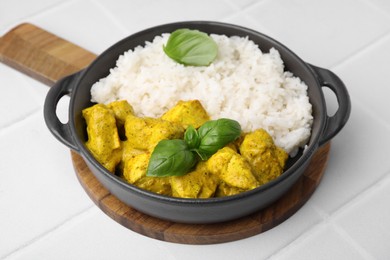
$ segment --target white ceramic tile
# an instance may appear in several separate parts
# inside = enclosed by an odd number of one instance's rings
[[[0,133],[2,128],[6,127],[18,121],[23,119],[32,113],[37,111],[41,105],[37,101],[32,95],[33,91],[32,87],[26,82],[21,74],[17,72],[13,69],[1,63],[0,64],[0,84],[3,90],[0,96],[0,111],[8,111],[5,113],[1,113],[0,124]]]
[[[133,8],[126,7],[127,1],[123,0],[116,2],[116,5],[113,5],[111,0],[99,0],[111,13],[115,15],[120,22],[124,24],[129,31],[136,32],[150,27],[172,22],[192,20],[219,20],[237,11],[231,4],[224,1],[214,0],[199,0],[192,2],[177,0],[162,0],[158,1],[154,0],[150,0],[136,1]]]
[[[358,104],[354,104],[350,119],[345,127],[332,141],[332,145],[330,153],[330,158],[323,178],[313,197],[313,202],[321,209],[330,214],[382,178],[390,169],[390,161],[388,155],[388,149],[390,142],[389,128],[382,122],[372,118],[366,110]]]
[[[208,260],[212,260],[219,256],[223,255],[229,257],[226,259],[238,259],[255,260],[266,259],[293,241],[313,225],[314,225],[322,220],[315,210],[307,203],[305,206],[284,222],[277,226],[265,232],[249,238],[232,242],[220,244],[203,246],[201,247],[202,259]],[[176,258],[174,259],[182,259],[184,255],[186,259],[191,260],[199,259],[199,255],[195,252],[199,251],[199,246],[180,246],[168,245],[167,247]]]
[[[382,11],[387,12],[388,15],[390,15],[390,2],[387,0],[364,0],[368,3],[370,3],[377,6],[377,8],[381,9]]]
[[[156,240],[140,235],[128,229],[123,227],[105,215],[97,208],[93,208],[66,223],[56,230],[20,252],[15,253],[11,259],[56,259],[60,260],[75,259],[141,259],[149,260],[162,259],[176,259],[171,256],[169,251],[165,248],[169,243]]]
[[[270,260],[288,260],[293,259],[306,260],[310,260],[314,259],[318,260],[341,259],[367,260],[367,254],[363,251],[351,244],[330,225],[328,224],[321,224],[303,238],[300,238],[296,241],[288,246],[286,249],[270,258]]]
[[[232,5],[237,6],[238,9],[250,8],[253,5],[259,2],[265,1],[263,0],[228,0],[230,1]]]
[[[338,72],[345,82],[349,89],[351,96],[358,99],[366,108],[372,110],[373,113],[384,120],[390,125],[390,105],[389,101],[390,93],[389,82],[388,78],[389,72],[390,48],[390,34],[389,34],[378,42],[369,47],[362,53],[353,57],[336,68]]]
[[[128,35],[127,31],[117,25],[116,21],[112,19],[110,14],[108,14],[92,1],[84,0],[79,1],[71,1],[57,8],[53,8],[41,15],[37,15],[29,19],[28,21],[41,27],[46,30],[51,32],[94,53],[99,54],[115,43]]]
[[[36,0],[32,1],[26,0],[20,0],[12,1],[8,0],[0,1],[0,31],[4,31],[13,24],[22,19],[24,19],[30,16],[44,11],[54,6],[67,1],[68,0]]]
[[[344,210],[335,218],[335,222],[349,234],[360,246],[366,250],[377,259],[388,259],[390,255],[390,249],[388,241],[390,241],[389,223],[390,215],[390,209],[389,205],[390,197],[390,172],[388,172],[387,177],[384,181],[379,183],[363,195],[351,205]]]
[[[256,260],[265,259],[276,251],[292,241],[311,225],[319,221],[318,216],[312,208],[305,207],[284,223],[277,227],[259,235],[234,242],[212,245],[188,245],[164,242],[146,237],[124,228],[103,214],[98,209],[94,208],[67,223],[62,227],[21,252],[14,255],[14,259],[118,259],[116,257],[136,259],[150,259],[199,259],[210,260],[219,259],[223,254],[225,259],[239,259]]]
[[[278,0],[274,1],[266,1],[262,4],[255,5],[248,13],[255,20],[267,27],[273,32],[272,36],[287,46],[308,62],[320,66],[328,67],[332,65],[336,64],[365,46],[385,33],[390,29],[390,17],[386,15],[362,1],[348,0],[339,1],[339,0],[316,1],[304,0]]]
[[[241,26],[246,27],[250,29],[255,30],[266,35],[271,36],[271,33],[266,26],[263,26],[262,24],[254,22],[254,20],[249,18],[248,17],[245,13],[239,12],[237,14],[230,16],[227,17],[221,20],[224,22],[234,24]]]
[[[0,134],[1,149],[0,154],[1,161],[0,166],[0,228],[1,232],[0,241],[0,258],[6,255],[48,231],[69,218],[92,205],[77,179],[72,166],[69,149],[57,141],[49,132],[44,122],[41,109],[23,121],[8,128]]]

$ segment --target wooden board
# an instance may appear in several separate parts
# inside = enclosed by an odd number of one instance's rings
[[[31,24],[25,23],[16,27],[0,38],[0,61],[36,79],[49,86],[51,86],[58,80],[65,76],[81,70],[90,64],[96,57],[96,55],[80,47],[42,29]]]
[[[99,208],[118,223],[140,234],[153,238],[165,241],[188,244],[212,244],[232,241],[249,237],[261,233],[278,225],[287,219],[302,207],[316,189],[320,182],[326,167],[330,149],[330,142],[319,149],[314,156],[304,174],[290,190],[281,198],[273,204],[263,210],[242,218],[228,222],[213,224],[200,224],[196,225],[176,223],[155,218],[142,213],[126,205],[120,201],[101,185],[88,168],[84,161],[78,154],[71,152],[71,157],[77,177],[85,191]],[[0,39],[0,60],[20,71],[50,86],[62,77],[80,70],[89,65],[96,55],[76,45],[71,43],[33,25],[27,23],[14,28]]]

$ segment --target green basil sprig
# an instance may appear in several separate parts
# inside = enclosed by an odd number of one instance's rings
[[[178,176],[186,175],[195,165],[199,159],[206,160],[220,149],[240,136],[241,132],[241,128],[238,122],[230,119],[221,119],[208,121],[197,130],[191,126],[188,127],[184,135],[184,140],[177,139],[171,140],[163,140],[158,143],[151,155],[146,175],[155,177]]]
[[[187,144],[184,140],[175,139],[173,140],[163,140],[158,143],[153,152],[150,159],[147,171],[147,176],[161,177],[170,176],[178,176],[182,175],[187,172],[196,164],[197,160],[196,156],[190,150]]]
[[[191,125],[186,129],[186,131],[184,135],[184,139],[188,146],[191,150],[196,149],[199,147],[201,140],[197,130]]]
[[[171,34],[165,46],[162,47],[167,56],[179,63],[184,65],[195,66],[208,66],[216,58],[218,51],[217,45],[213,39],[205,33],[197,30],[183,29],[178,29]]]
[[[196,152],[198,153],[202,160],[207,160],[212,155],[227,144],[233,141],[240,136],[241,130],[240,124],[236,121],[229,119],[223,119],[225,118],[213,121],[209,121],[204,124],[200,127],[198,131],[200,140],[200,144]]]

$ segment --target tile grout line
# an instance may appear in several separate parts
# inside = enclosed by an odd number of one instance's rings
[[[233,2],[229,0],[224,0],[224,2],[227,6],[228,5],[238,13],[234,13],[233,15],[228,15],[224,18],[221,19],[226,19],[226,17],[233,16],[241,12],[243,9],[241,8]]]
[[[313,204],[313,208],[324,218],[325,218],[327,223],[334,228],[335,231],[350,245],[366,259],[372,260],[377,259],[365,249],[341,226],[335,223],[335,219],[340,215],[349,210],[361,200],[368,196],[375,191],[379,187],[390,180],[390,170],[385,172],[384,176],[362,191],[358,195],[354,197],[350,200],[342,205],[335,211],[329,214],[321,209],[314,205]]]
[[[301,233],[293,240],[286,244],[281,248],[268,257],[267,259],[273,259],[277,260],[279,255],[289,251],[289,250],[295,246],[300,243],[304,243],[314,232],[321,227],[326,225],[329,220],[329,215],[325,214],[321,211],[318,211],[314,204],[310,202],[309,206],[311,207],[317,212],[321,219],[317,222],[312,225]]]
[[[379,187],[385,184],[382,184],[390,181],[390,169],[386,171],[385,172],[381,178],[380,178],[368,187],[364,189],[358,194],[348,201],[346,202],[330,214],[330,218],[337,218],[339,215],[344,213],[344,211],[349,210],[349,208],[353,206],[359,201],[367,196],[368,196],[373,192]]]
[[[78,212],[66,219],[62,222],[43,233],[26,242],[10,252],[3,256],[2,257],[1,259],[8,259],[20,253],[26,249],[27,248],[32,246],[40,241],[41,241],[50,236],[50,235],[62,230],[64,227],[65,229],[67,225],[71,225],[73,223],[78,219],[88,215],[95,208],[94,204],[89,207],[85,208],[85,209]]]
[[[357,201],[366,196],[384,182],[390,180],[390,171],[387,171],[384,176],[364,190],[357,196],[340,206],[337,210],[330,214],[327,213],[313,204],[309,205],[321,216],[321,221],[313,225],[309,228],[297,236],[296,239],[287,244],[281,249],[272,254],[268,259],[277,259],[278,255],[289,250],[295,246],[299,243],[304,243],[304,241],[310,238],[314,232],[323,226],[328,225],[332,226],[339,235],[349,244],[355,249],[363,256],[370,260],[376,259],[368,252],[363,248],[344,230],[338,225],[334,223],[334,219],[340,214],[356,203]]]
[[[230,15],[225,16],[222,20],[229,20],[233,18],[238,16],[243,15],[248,18],[247,14],[248,10],[255,8],[256,6],[264,4],[267,0],[264,0],[256,1],[242,8],[241,9],[238,5],[234,4],[234,1],[231,1],[229,0],[230,6],[231,6],[235,9],[237,9],[237,12]],[[250,21],[253,22],[253,20]],[[250,15],[249,17],[251,17]]]
[[[315,233],[322,228],[329,226],[333,228],[337,234],[338,234],[362,256],[369,260],[374,260],[374,258],[365,250],[356,243],[347,233],[334,223],[333,224],[332,216],[328,214],[324,211],[314,205],[310,205],[320,216],[322,220],[313,225],[302,233],[294,240],[287,244],[282,248],[277,251],[268,257],[267,259],[272,260],[277,260],[280,255],[286,254],[295,247],[303,244],[311,240]]]
[[[364,3],[370,6],[377,11],[380,12],[385,15],[389,17],[390,17],[390,12],[385,11],[376,4],[371,1],[365,0],[360,0],[360,2]]]
[[[248,14],[246,17],[246,18],[250,23],[254,25],[259,24],[263,27],[263,31],[259,31],[260,33],[264,33],[269,37],[279,42],[279,39],[275,38],[268,33],[271,32],[273,31],[264,23],[260,23],[262,22],[257,21],[253,15]],[[266,4],[267,0],[263,0],[255,5],[250,6],[253,7],[259,6],[265,2]],[[248,11],[247,9],[246,12]],[[267,33],[265,33],[266,31]]]
[[[386,41],[390,39],[390,29],[383,34],[361,48],[342,60],[335,64],[328,67],[331,71],[336,70],[341,67],[344,66],[355,59],[374,48]],[[390,123],[381,117],[378,116],[374,111],[363,104],[359,99],[360,98],[354,98],[354,102],[357,102],[365,112],[367,112],[370,116],[376,120],[377,120],[384,124],[386,128],[390,129]]]
[[[358,104],[361,107],[359,108],[363,110],[367,113],[374,119],[378,121],[382,124],[387,128],[390,130],[390,123],[388,122],[384,119],[376,114],[373,110],[374,109],[369,108],[368,109],[366,105],[358,98],[354,98],[354,100],[353,102]]]
[[[334,70],[341,66],[345,65],[347,63],[363,54],[378,45],[387,40],[390,38],[390,29],[388,29],[388,30],[379,36],[372,40],[371,41],[341,60],[337,61],[332,64],[328,66],[331,70]]]
[[[387,129],[388,128],[390,131],[390,123],[386,121],[386,120],[381,117],[379,117],[372,109],[368,108],[365,108],[367,107],[363,105],[361,101],[358,101],[360,105],[361,105],[363,110],[365,110],[369,115],[370,113],[370,116],[379,121],[383,123]]]
[[[319,229],[323,227],[328,224],[329,224],[327,218],[325,218],[321,215],[322,220],[315,224],[311,226],[306,230],[294,239],[294,240],[287,244],[282,248],[277,251],[267,258],[271,260],[273,259],[277,260],[279,256],[284,254],[290,250],[292,248],[293,248],[298,245],[304,243]]]
[[[58,2],[57,3],[49,5],[44,8],[26,16],[18,19],[15,21],[6,24],[1,28],[0,29],[0,33],[3,34],[7,32],[13,28],[21,23],[26,22],[27,22],[27,20],[35,18],[45,14],[51,11],[59,8],[63,8],[63,7],[68,5],[75,1],[76,0],[68,0],[64,1]]]
[[[26,121],[35,116],[43,110],[41,109],[43,108],[39,107],[24,115],[11,121],[11,122],[6,125],[2,127],[0,127],[0,136],[5,134],[10,131],[11,131],[16,127],[18,127]]]
[[[366,49],[370,49],[372,47],[370,46],[375,46],[376,44],[380,44],[380,42],[386,40],[386,39],[390,34],[390,29],[388,29],[385,33],[368,43],[361,48],[351,54],[347,57],[343,59],[338,62],[337,61],[332,65],[329,66],[330,68],[337,67],[344,64],[344,63],[349,61],[349,60],[354,58],[355,56],[359,56],[359,54],[366,51]],[[390,18],[390,13],[386,11],[385,11],[377,5],[367,0],[359,0],[360,2],[365,4],[369,6],[375,10]]]
[[[314,204],[313,207],[317,212],[317,213],[325,219],[326,219],[326,224],[333,228],[336,233],[347,243],[353,248],[362,256],[366,259],[369,260],[375,260],[375,258],[366,250],[358,243],[344,230],[338,225],[334,222],[334,213],[329,214],[324,211],[316,206]]]
[[[115,17],[110,11],[108,11],[106,7],[98,1],[89,1],[90,3],[94,5],[104,13],[119,29],[128,35],[131,33],[122,22]]]
[[[343,229],[336,224],[331,221],[330,224],[332,226],[336,233],[340,235],[343,239],[345,241],[352,247],[362,256],[365,257],[363,258],[369,260],[373,260],[377,259],[373,256],[365,249],[358,243]]]
[[[271,1],[269,0],[259,0],[255,1],[252,3],[246,6],[242,9],[243,12],[247,12],[250,9],[252,9],[258,6],[262,5],[268,1]]]

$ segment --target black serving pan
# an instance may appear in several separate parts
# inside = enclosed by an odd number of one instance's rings
[[[191,223],[211,223],[227,221],[244,216],[262,209],[283,195],[297,180],[303,173],[316,150],[335,136],[345,126],[350,114],[351,104],[347,89],[341,80],[331,71],[311,65],[305,62],[285,46],[271,38],[254,30],[230,24],[206,21],[191,21],[160,25],[134,34],[120,41],[105,51],[88,67],[84,70],[64,78],[55,84],[50,90],[45,100],[44,113],[46,124],[54,136],[61,142],[81,155],[92,172],[104,187],[124,203],[142,212],[159,218],[176,222]],[[272,47],[278,50],[285,64],[285,69],[302,79],[308,86],[308,96],[313,108],[313,115],[314,119],[310,139],[305,150],[301,150],[297,156],[288,160],[287,166],[283,174],[271,182],[252,190],[237,195],[219,198],[201,199],[185,199],[159,195],[139,188],[126,182],[108,171],[96,161],[84,144],[86,140],[86,126],[82,116],[82,110],[92,105],[90,91],[91,86],[100,79],[108,75],[110,68],[114,67],[119,56],[126,51],[153,39],[157,35],[173,31],[180,28],[197,29],[207,33],[224,34],[228,36],[237,35],[254,41],[265,53]],[[69,113],[69,122],[64,124],[60,122],[56,114],[56,107],[61,97],[70,94]],[[322,88],[327,87],[333,91],[337,98],[339,107],[336,113],[330,118],[327,114],[326,104]]]

